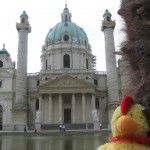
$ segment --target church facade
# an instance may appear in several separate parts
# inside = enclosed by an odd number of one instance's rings
[[[110,12],[106,10],[103,16],[102,26],[101,30],[104,31],[106,55],[106,72],[96,71],[94,68],[96,64],[96,57],[92,54],[92,50],[88,40],[88,38],[84,30],[72,21],[72,16],[66,4],[61,15],[61,21],[48,31],[45,39],[45,43],[42,47],[41,56],[41,70],[37,73],[27,73],[28,34],[32,31],[28,20],[28,16],[24,10],[20,17],[20,22],[15,25],[19,36],[18,46],[17,69],[12,61],[9,53],[6,49],[4,44],[0,54],[0,130],[22,130],[25,126],[29,129],[34,129],[35,127],[39,130],[49,130],[58,129],[60,124],[65,124],[67,129],[99,129],[99,123],[105,128],[109,128],[113,111],[119,104],[120,98],[127,85],[127,79],[123,67],[123,60],[120,60],[117,68],[116,63],[116,58],[114,54],[115,50],[114,39],[113,34],[115,26],[115,21],[112,21]]]

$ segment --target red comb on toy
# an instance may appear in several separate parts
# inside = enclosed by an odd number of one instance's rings
[[[121,108],[122,115],[126,115],[126,114],[132,105],[134,104],[133,99],[131,96],[124,96],[121,101],[120,106],[120,110]]]

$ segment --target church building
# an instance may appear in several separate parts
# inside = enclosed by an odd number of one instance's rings
[[[59,129],[59,124],[65,124],[66,129],[98,129],[101,123],[103,128],[110,128],[110,122],[114,109],[119,105],[120,99],[123,94],[124,89],[126,89],[128,82],[124,68],[124,63],[122,59],[119,60],[118,66],[116,62],[114,39],[114,35],[113,35],[116,23],[111,18],[111,13],[107,10],[104,12],[101,30],[104,34],[106,59],[106,72],[95,70],[96,61],[96,57],[92,54],[92,50],[86,33],[83,28],[82,28],[72,21],[72,16],[66,4],[61,15],[61,22],[57,23],[54,27],[50,28],[45,39],[45,43],[42,47],[41,54],[41,70],[37,73],[27,73],[28,45],[28,34],[31,33],[31,27],[28,20],[28,14],[24,11],[20,17],[20,22],[15,25],[18,33],[18,41],[17,64],[12,61],[9,53],[6,49],[4,44],[0,52],[0,130],[22,130],[26,126],[30,131],[36,127],[39,130],[54,130]]]

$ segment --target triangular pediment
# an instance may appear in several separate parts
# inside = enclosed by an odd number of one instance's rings
[[[63,75],[65,76],[62,76],[56,79],[48,81],[48,82],[40,86],[39,87],[39,94],[43,94],[58,93],[95,93],[95,85],[93,85],[87,82],[80,79],[78,79],[72,76],[67,75]]]
[[[61,77],[50,81],[40,86],[40,88],[53,87],[93,87],[95,86],[87,82],[80,79],[78,79],[68,75],[63,75],[65,76],[61,76]]]

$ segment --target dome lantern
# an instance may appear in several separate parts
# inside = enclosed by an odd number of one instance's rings
[[[28,31],[30,34],[31,30],[31,29],[28,19],[29,18],[26,12],[27,11],[23,11],[23,12],[20,16],[20,23],[16,23],[16,28],[18,31],[19,33],[20,30],[24,30],[24,29]]]
[[[54,45],[54,44],[70,42],[77,44],[81,44],[85,46],[87,49],[91,49],[91,47],[89,43],[88,38],[85,31],[79,26],[75,23],[71,21],[71,12],[70,14],[68,7],[67,9],[67,4],[65,4],[65,8],[64,9],[62,14],[61,12],[62,21],[58,23],[52,28],[50,28],[50,29],[46,36],[45,41],[45,48],[46,48],[50,45]]]
[[[72,17],[71,12],[70,14],[68,7],[67,9],[67,4],[65,4],[65,8],[64,9],[62,14],[61,12],[61,18],[63,23],[64,21],[67,22],[67,21],[71,22],[71,15]]]
[[[104,15],[103,14],[104,21],[111,21],[111,16],[112,16],[110,12],[106,9]]]
[[[23,11],[23,12],[20,17],[20,23],[28,22],[28,16],[26,12],[27,11]]]
[[[3,47],[1,51],[0,49],[0,55],[3,54],[9,56],[10,56],[9,52],[5,49],[5,44],[3,44]]]

